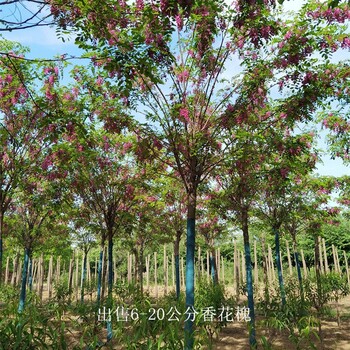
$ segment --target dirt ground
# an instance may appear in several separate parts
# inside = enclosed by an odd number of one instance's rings
[[[324,340],[324,346],[323,349],[319,341],[314,337],[313,342],[317,350],[350,350],[350,296],[347,297],[339,301],[339,307],[341,318],[340,328],[335,320],[333,321],[322,321],[322,329]],[[239,322],[233,322],[223,329],[215,343],[214,349],[221,350],[249,350],[248,339],[248,332],[246,324]],[[272,350],[291,350],[296,348],[289,339],[289,333],[283,332],[281,333],[277,332],[272,338]],[[263,330],[258,327],[257,334],[259,344],[262,336],[268,337],[266,330]],[[307,345],[301,345],[301,350],[308,349]],[[335,308],[337,306],[331,305]]]
[[[322,320],[322,328],[324,340],[324,346],[323,349],[319,341],[315,337],[313,340],[317,350],[350,350],[350,295],[339,301],[339,307],[341,319],[340,327],[338,327],[336,319],[332,320]],[[228,324],[215,339],[213,349],[218,350],[249,350],[248,339],[248,330],[246,322],[233,321]],[[264,336],[270,340],[272,345],[270,349],[277,350],[295,350],[296,348],[289,338],[289,333],[285,331],[281,332],[276,331],[272,334],[258,324],[262,319],[257,318],[257,339],[259,344],[261,344],[261,339]],[[302,344],[299,350],[304,350],[311,349],[307,344]],[[158,296],[161,297],[164,293],[163,288],[158,288]],[[155,296],[155,291],[151,288],[149,291],[152,296]],[[49,296],[44,290],[44,300]],[[240,303],[242,305],[246,304],[243,298]],[[258,349],[264,349],[259,345]],[[336,309],[335,303],[332,308]],[[233,292],[229,290],[229,295]]]

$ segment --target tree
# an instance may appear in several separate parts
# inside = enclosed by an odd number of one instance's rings
[[[33,162],[37,160],[38,156],[46,151],[52,144],[47,132],[45,125],[51,119],[48,114],[55,114],[55,108],[50,100],[46,100],[46,93],[59,74],[59,68],[46,70],[37,64],[31,64],[22,59],[27,50],[19,45],[8,41],[4,40],[1,43],[2,49],[10,53],[0,57],[0,82],[1,86],[0,101],[0,137],[1,141],[0,148],[1,161],[0,166],[0,284],[2,279],[3,231],[4,217],[8,209],[15,191],[21,182],[25,180]],[[34,79],[38,78],[42,79],[40,83]]]
[[[101,285],[102,279],[101,270],[105,240],[108,244],[108,299],[111,303],[113,283],[113,239],[118,233],[119,228],[125,224],[125,220],[131,207],[135,204],[135,186],[139,176],[132,167],[132,157],[127,155],[127,151],[131,152],[132,143],[126,138],[121,136],[108,134],[102,131],[97,131],[89,145],[83,143],[77,138],[75,143],[69,142],[65,147],[65,154],[70,157],[70,169],[69,176],[71,185],[75,195],[74,200],[77,204],[82,203],[85,209],[89,211],[90,217],[95,217],[100,225],[100,255],[98,277],[98,306],[101,298]],[[108,341],[112,338],[111,328],[108,328]],[[108,327],[112,325],[107,323]]]
[[[173,238],[175,266],[176,295],[178,300],[180,296],[180,244],[185,225],[186,217],[186,207],[185,194],[180,182],[175,178],[171,177],[166,177],[164,178],[161,190],[165,208],[164,207],[165,222],[170,223],[170,234]]]
[[[312,171],[315,166],[317,157],[316,153],[312,152],[311,147],[314,135],[313,133],[301,134],[294,136],[288,135],[281,138],[278,147],[278,154],[269,156],[273,159],[266,167],[266,172],[261,195],[261,201],[257,207],[257,214],[271,226],[275,239],[275,253],[281,299],[283,308],[286,303],[286,299],[282,271],[282,263],[280,257],[280,232],[281,226],[289,221],[291,210],[299,198],[295,195],[296,187],[295,183],[296,179],[300,179]]]
[[[24,261],[22,274],[21,291],[18,312],[22,312],[25,305],[29,262],[32,256],[33,249],[41,243],[45,238],[44,233],[48,231],[44,229],[44,225],[47,225],[49,221],[52,221],[55,216],[54,210],[57,209],[60,199],[56,186],[46,180],[43,176],[37,177],[35,173],[27,174],[26,180],[21,182],[20,188],[16,192],[16,196],[11,205],[11,212],[16,217],[16,225],[19,225],[19,230],[14,229],[19,242],[24,246]]]
[[[313,21],[313,4],[304,8],[297,19],[282,21],[274,12],[273,5],[257,1],[238,3],[235,11],[218,1],[211,1],[205,4],[200,1],[175,3],[138,1],[133,3],[107,1],[102,4],[62,1],[52,1],[55,17],[68,27],[73,25],[77,33],[77,44],[96,53],[95,63],[106,69],[111,76],[118,77],[115,83],[120,89],[119,97],[129,106],[140,109],[138,103],[146,107],[145,113],[149,123],[139,127],[140,155],[162,158],[165,163],[175,169],[186,190],[187,204],[186,302],[188,307],[194,307],[194,259],[196,205],[199,186],[223,159],[225,147],[229,147],[233,137],[225,132],[234,122],[241,126],[241,136],[252,115],[259,116],[262,120],[270,118],[272,112],[266,104],[267,99],[271,97],[275,84],[288,92],[288,96],[274,105],[272,120],[284,119],[293,127],[296,121],[310,119],[316,104],[333,94],[335,90],[329,74],[324,73],[326,66],[333,74],[337,71],[346,72],[347,66],[332,65],[326,60],[311,70],[312,54],[320,51],[326,55],[330,53],[319,45],[319,36],[332,38],[332,43],[339,43],[344,32],[336,23],[316,31]],[[243,72],[241,76],[232,78],[233,74],[229,73],[229,80],[225,76],[225,71],[231,60],[240,60]],[[193,325],[191,321],[186,323],[186,348],[191,349],[193,345]],[[342,6],[340,13],[345,16],[347,10]],[[153,148],[145,150],[151,144]]]
[[[87,259],[89,251],[93,248],[96,243],[96,239],[93,231],[94,225],[91,224],[92,220],[89,216],[89,211],[85,211],[81,206],[78,210],[78,217],[73,217],[73,221],[71,222],[72,228],[72,243],[77,245],[83,252],[83,263],[81,283],[81,303],[84,303],[84,290],[86,277],[87,265]],[[70,286],[70,280],[69,283]]]

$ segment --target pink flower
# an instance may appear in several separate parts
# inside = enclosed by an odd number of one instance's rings
[[[181,72],[177,75],[179,82],[184,82],[188,80],[189,76],[189,71],[187,70],[185,70]]]
[[[9,74],[7,76],[6,74],[5,80],[7,83],[11,83],[13,79],[13,76]]]
[[[183,119],[187,122],[189,122],[190,118],[189,117],[189,113],[188,109],[184,108],[181,108],[180,110],[180,114],[179,114],[181,119]]]
[[[282,168],[281,170],[280,168],[280,173],[283,178],[286,178],[289,172],[289,169],[287,168]]]
[[[136,0],[136,6],[137,10],[143,10],[144,8],[144,4],[143,0]]]
[[[162,145],[160,141],[158,139],[154,138],[153,143],[154,146],[159,150],[161,150],[163,146]]]
[[[344,48],[350,48],[350,39],[349,37],[345,37],[342,42],[341,47]]]
[[[72,99],[72,95],[71,94],[67,92],[68,93],[64,93],[63,95],[63,99],[67,100],[71,100]]]
[[[47,99],[51,101],[54,99],[54,95],[49,91],[51,90],[46,90],[45,94]]]
[[[54,132],[56,129],[56,125],[54,124],[49,124],[48,127],[48,131],[50,132]]]
[[[123,150],[125,151],[129,150],[132,146],[132,143],[131,142],[127,142],[123,144]]]
[[[99,77],[96,79],[96,85],[101,86],[103,84],[104,80],[101,76],[97,76]]]
[[[289,38],[291,38],[292,34],[291,30],[290,32],[289,30],[284,37],[287,41]]]
[[[41,166],[43,170],[47,170],[49,167],[53,165],[52,160],[51,162],[50,156],[47,156],[42,163]]]
[[[128,198],[129,198],[133,197],[134,191],[134,187],[132,185],[128,184],[125,187],[125,193]]]
[[[180,31],[181,29],[182,31],[183,25],[182,17],[180,15],[176,15],[175,19],[177,27]]]
[[[77,97],[79,93],[79,89],[75,87],[72,88],[72,94],[75,96],[73,97]]]
[[[50,75],[48,79],[48,81],[49,85],[53,85],[53,84],[55,80],[55,76],[54,75]]]
[[[283,119],[285,119],[287,116],[287,114],[283,112],[280,114],[280,118]]]

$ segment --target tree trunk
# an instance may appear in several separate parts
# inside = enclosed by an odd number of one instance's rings
[[[0,214],[0,286],[2,285],[3,277],[2,278],[3,274],[3,230],[4,218],[4,214],[2,211]]]
[[[19,302],[18,311],[20,313],[22,313],[24,309],[26,297],[27,274],[28,270],[29,258],[31,254],[30,250],[29,248],[25,248],[24,261],[22,273],[21,286],[20,298]]]
[[[215,253],[215,249],[212,245],[211,247],[210,263],[211,269],[211,274],[213,283],[216,284],[218,283],[218,273],[216,264]]]
[[[194,189],[188,193],[187,214],[187,223],[186,246],[186,308],[194,309],[194,274],[195,240],[195,224],[196,202],[196,190]],[[189,318],[185,323],[185,350],[192,350],[194,343],[194,333],[193,320],[190,316]]]
[[[315,243],[315,267],[316,277],[317,291],[318,297],[321,301],[322,297],[321,274],[320,258],[319,241],[319,236],[315,235],[314,241]],[[318,325],[319,330],[318,334],[320,339],[321,347],[321,349],[324,349],[323,336],[320,315],[321,304],[318,299],[317,302],[317,306],[316,304],[317,313],[319,320],[319,327]]]
[[[31,254],[29,257],[29,261],[28,276],[28,285],[29,291],[32,291],[33,277],[33,262]]]
[[[81,303],[84,303],[85,283],[86,278],[87,264],[87,253],[88,253],[86,249],[84,249],[83,266],[82,272],[81,287]]]
[[[264,275],[265,279],[264,290],[265,301],[267,305],[270,303],[269,292],[269,278],[268,265],[269,267],[268,260],[268,256],[266,251],[265,238],[266,237],[262,237],[262,247],[263,263],[263,267]]]
[[[113,282],[113,236],[112,232],[109,232],[108,239],[108,304],[108,308],[112,309],[112,302]],[[110,320],[108,320],[107,323],[107,342],[109,342],[112,338],[112,325]]]
[[[108,237],[108,296],[109,298],[112,296],[113,284],[113,241],[113,235],[110,233]]]
[[[144,266],[143,262],[144,256],[144,246],[143,242],[141,242],[138,257],[138,262],[137,266],[138,270],[138,279],[140,288],[140,292],[142,296],[143,294],[143,270]]]
[[[277,270],[279,283],[280,290],[282,302],[282,306],[283,308],[286,304],[286,299],[284,285],[283,277],[282,272],[282,268],[280,254],[280,247],[279,230],[277,227],[273,227],[273,231],[275,238],[275,253]]]
[[[249,337],[250,349],[256,349],[257,344],[256,340],[255,327],[255,316],[254,303],[253,282],[251,256],[249,239],[248,216],[248,208],[244,207],[241,214],[242,216],[242,227],[244,242],[245,258],[246,274],[246,278],[248,299],[248,303],[250,322]]]
[[[180,294],[180,268],[179,249],[180,243],[181,231],[178,230],[176,234],[176,239],[174,242],[174,246],[175,266],[175,271],[176,291],[176,296],[177,300],[179,300]]]
[[[102,284],[102,267],[104,256],[104,239],[101,243],[100,248],[99,260],[98,267],[97,286],[97,300],[98,308],[101,300]]]
[[[73,282],[74,264],[75,263],[74,252],[73,255],[71,259],[70,260],[69,267],[68,284],[69,302],[70,304],[73,289],[72,286],[73,286]]]
[[[294,233],[292,234],[293,242],[293,248],[295,260],[295,262],[297,270],[298,282],[299,282],[300,296],[303,303],[304,299],[303,283],[301,269],[299,255],[297,249],[296,234]]]

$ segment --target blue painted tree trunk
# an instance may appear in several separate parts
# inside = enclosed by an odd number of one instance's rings
[[[87,253],[86,251],[84,252],[83,265],[82,279],[81,294],[81,303],[84,303],[85,284],[86,277],[87,265]]]
[[[195,218],[189,217],[187,218],[186,253],[186,306],[187,310],[193,310],[194,308],[194,266],[195,244]],[[185,323],[185,350],[192,350],[194,343],[193,317],[188,317],[190,313],[185,316],[189,318]]]
[[[111,297],[112,297],[113,285],[113,277],[114,273],[113,268],[113,240],[111,234],[108,239],[108,296]]]
[[[179,300],[180,296],[180,263],[179,250],[181,235],[181,231],[179,230],[178,229],[176,235],[176,239],[174,242],[174,247],[175,267],[175,272],[176,292],[176,299]]]
[[[215,258],[215,251],[216,250],[212,249],[211,254],[209,259],[210,263],[210,268],[212,280],[214,284],[216,284],[218,283],[218,279],[216,263]]]
[[[282,272],[282,268],[280,256],[280,245],[279,232],[278,228],[274,227],[273,230],[275,238],[275,253],[278,277],[280,290],[282,303],[283,308],[286,304],[286,299],[284,285],[283,277]]]
[[[303,299],[303,291],[302,276],[300,264],[299,255],[297,251],[295,251],[295,259],[297,270],[298,279],[300,288],[301,296]]]
[[[31,292],[32,290],[32,283],[33,279],[32,272],[32,258],[33,257],[29,256],[29,260],[28,275],[28,287]]]
[[[101,299],[102,279],[102,269],[103,257],[104,247],[105,246],[101,245],[99,257],[98,269],[97,294],[97,301],[98,307],[99,307]]]
[[[18,308],[18,312],[21,313],[23,312],[25,306],[26,294],[27,276],[29,259],[30,253],[30,249],[26,248],[25,251],[24,258],[24,262],[22,272],[21,287],[19,304]]]
[[[113,283],[113,238],[112,234],[109,234],[108,241],[108,302],[107,307],[112,310],[113,305],[112,301]],[[112,327],[111,320],[107,320],[107,342],[109,342],[112,338]]]
[[[250,321],[249,328],[249,343],[251,349],[256,349],[257,345],[256,338],[255,319],[254,298],[253,285],[252,266],[250,246],[249,239],[248,216],[248,208],[242,208],[242,227],[244,243],[246,270],[247,293],[248,297],[248,304]]]

